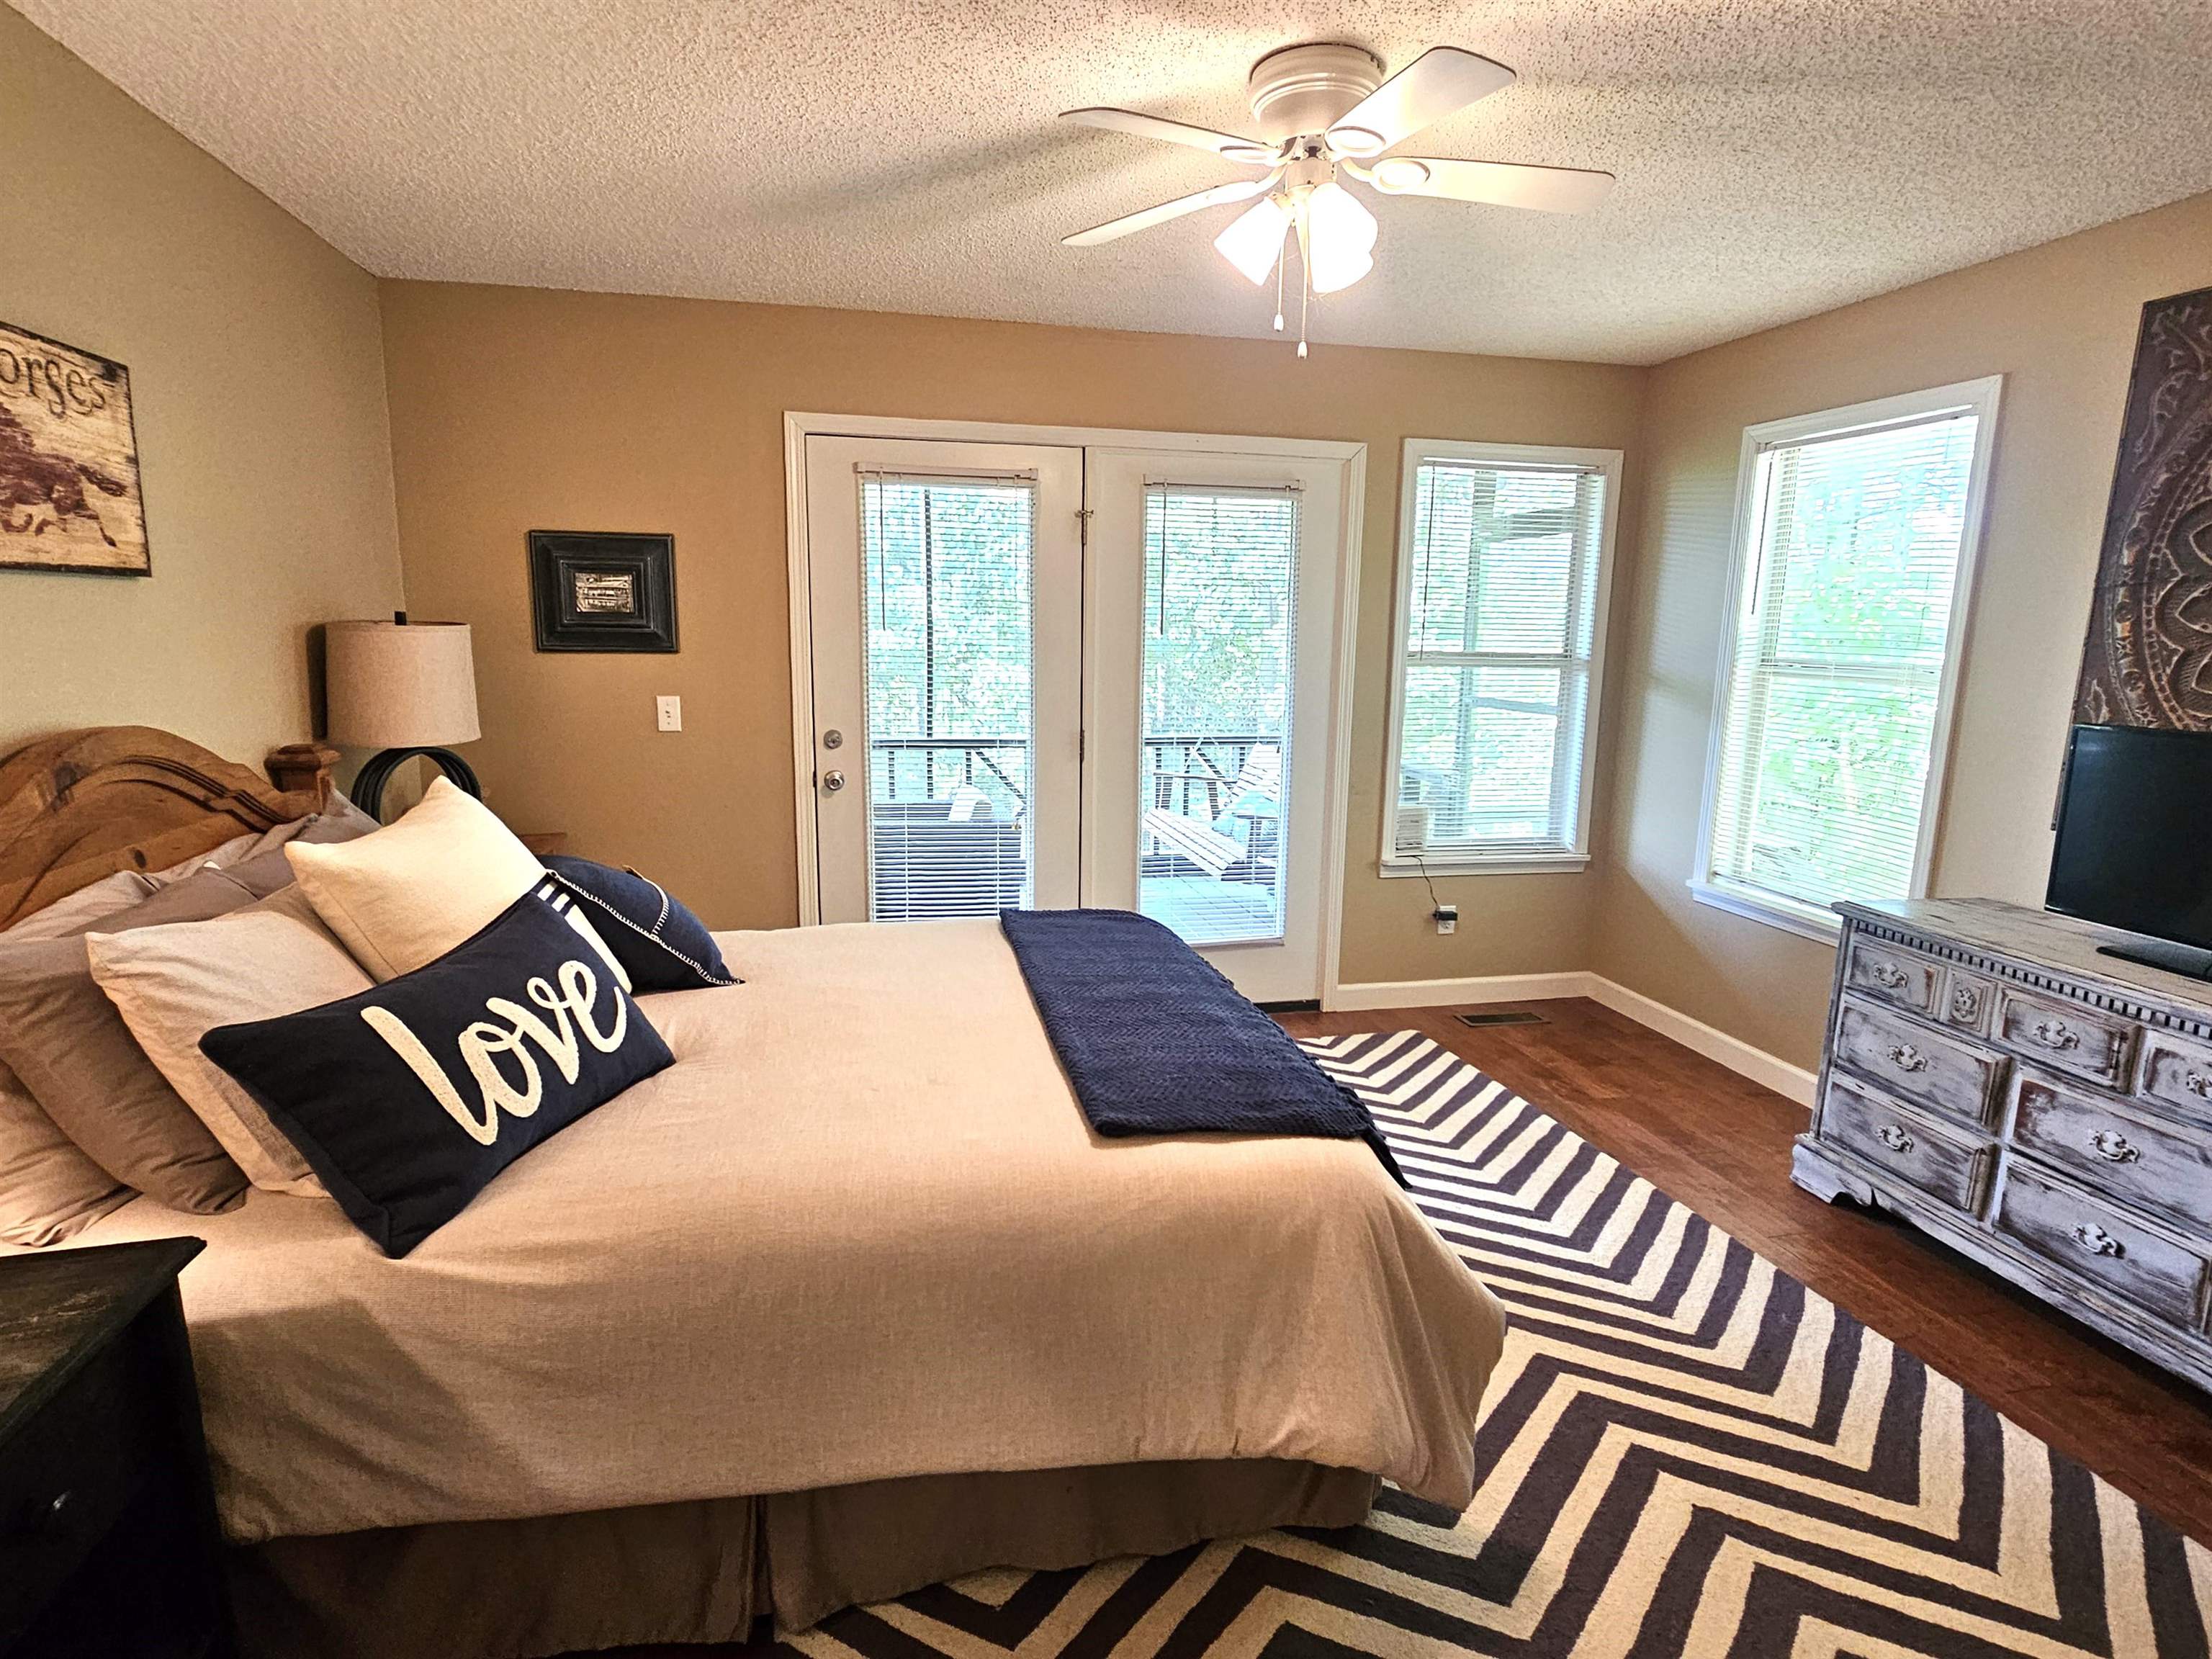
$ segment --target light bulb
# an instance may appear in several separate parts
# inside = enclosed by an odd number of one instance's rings
[[[1217,250],[1255,286],[1263,283],[1276,264],[1290,218],[1273,196],[1263,198],[1241,215],[1214,240]]]
[[[1345,188],[1331,180],[1315,187],[1305,204],[1312,286],[1316,293],[1333,293],[1352,285],[1373,269],[1371,252],[1379,229],[1374,216]]]

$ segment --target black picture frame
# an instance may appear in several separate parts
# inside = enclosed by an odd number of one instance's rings
[[[535,642],[538,652],[621,652],[675,653],[678,647],[672,534],[534,531],[527,532]]]

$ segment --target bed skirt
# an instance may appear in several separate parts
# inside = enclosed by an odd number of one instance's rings
[[[879,1600],[990,1565],[1048,1571],[1126,1555],[1158,1554],[1208,1538],[1240,1536],[1284,1525],[1346,1527],[1364,1517],[1379,1483],[1367,1474],[1286,1461],[1247,1460],[1115,1465],[1063,1470],[916,1477],[759,1498],[738,1498],[511,1521],[447,1523],[274,1541],[230,1551],[231,1580],[247,1659],[521,1659],[635,1644],[743,1642],[763,1616],[798,1630],[845,1606]]]

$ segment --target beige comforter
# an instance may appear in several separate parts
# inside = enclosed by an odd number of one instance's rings
[[[1212,1137],[1103,1143],[1087,1131],[994,921],[729,933],[720,940],[743,988],[644,999],[678,1062],[532,1152],[404,1261],[386,1261],[327,1200],[257,1192],[233,1214],[186,1218],[140,1199],[80,1237],[82,1244],[191,1231],[210,1245],[182,1280],[223,1516],[239,1541],[433,1522],[507,1518],[807,1488],[894,1476],[1179,1459],[1285,1457],[1375,1472],[1449,1506],[1468,1500],[1475,1407],[1502,1340],[1498,1309],[1358,1142]]]

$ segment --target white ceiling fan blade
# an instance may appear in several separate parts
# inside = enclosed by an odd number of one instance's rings
[[[1274,147],[1260,142],[1135,112],[1111,107],[1090,107],[1063,112],[1060,118],[1077,124],[1187,146],[1214,153],[1231,161],[1249,165],[1271,165],[1277,157]]]
[[[1613,175],[1605,172],[1534,165],[1389,155],[1365,168],[1347,164],[1347,170],[1385,194],[1425,196],[1558,213],[1583,212],[1601,202],[1616,182]]]
[[[1263,178],[1222,185],[1136,212],[1063,238],[1063,244],[1071,246],[1093,246],[1214,206],[1252,199],[1270,189],[1279,175],[1273,172]]]
[[[1340,155],[1363,157],[1374,156],[1434,122],[1514,82],[1514,70],[1478,54],[1452,46],[1432,47],[1358,103],[1331,127],[1328,136],[1332,149]]]

